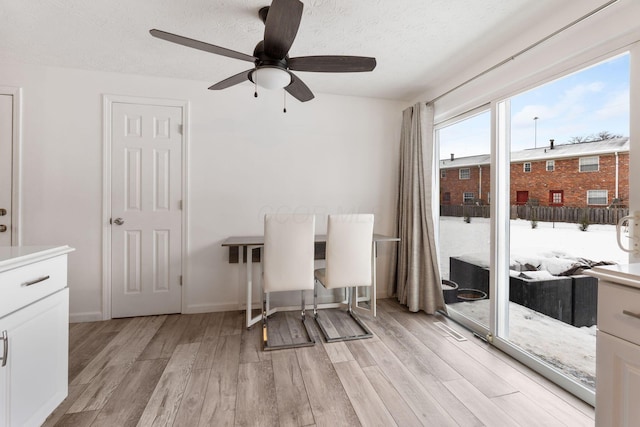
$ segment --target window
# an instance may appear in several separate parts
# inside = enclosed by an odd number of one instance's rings
[[[550,205],[555,206],[561,206],[563,203],[563,190],[550,190],[549,193],[549,201]]]
[[[445,169],[441,169],[440,174],[440,178],[446,178],[446,171]]]
[[[553,172],[555,169],[555,161],[553,160],[550,160],[546,161],[546,171],[551,172]]]
[[[598,155],[593,157],[584,157],[579,159],[579,171],[581,172],[585,172],[598,171],[599,169],[599,159]]]
[[[587,190],[587,205],[608,205],[608,190]]]
[[[525,162],[523,165],[523,171],[526,172],[531,172],[531,163],[529,162]]]
[[[462,168],[460,169],[459,170],[459,179],[461,180],[465,179],[470,179],[470,168]]]
[[[444,191],[442,200],[443,204],[450,204],[451,198],[451,193],[449,192],[445,192]]]
[[[464,192],[463,195],[463,202],[464,204],[468,204],[473,203],[475,197],[473,192]]]

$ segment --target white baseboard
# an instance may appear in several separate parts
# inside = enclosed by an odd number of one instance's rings
[[[226,303],[222,304],[194,304],[188,305],[185,309],[184,314],[208,313],[209,312],[220,312],[229,311],[244,310],[244,305],[240,308],[238,304],[232,303]]]
[[[245,310],[246,304],[226,303],[220,304],[211,303],[207,304],[192,304],[187,306],[183,314],[190,314],[214,312],[219,312]],[[99,321],[105,320],[103,317],[102,312],[85,312],[83,313],[70,313],[69,318],[69,323],[75,323]],[[334,301],[329,298],[319,298],[319,303],[326,306]],[[301,307],[297,305],[295,306],[288,306],[278,307],[282,311],[295,310]],[[261,302],[252,303],[254,309],[259,309],[261,306]],[[307,304],[307,309],[312,308],[312,304]],[[382,298],[386,298],[386,296],[378,295],[378,299]]]
[[[102,312],[86,312],[82,313],[69,313],[69,323],[74,323],[89,322],[100,321],[104,320],[103,317]]]

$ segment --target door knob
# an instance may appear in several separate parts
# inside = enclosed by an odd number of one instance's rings
[[[0,225],[0,232],[6,232],[7,230],[7,226],[5,225]]]
[[[112,222],[115,223],[117,225],[122,225],[124,224],[124,220],[121,218],[117,218]]]

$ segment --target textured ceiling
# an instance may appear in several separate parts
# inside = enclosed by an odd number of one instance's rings
[[[148,29],[156,28],[249,54],[263,37],[264,26],[258,17],[258,9],[270,3],[265,0],[0,0],[0,61],[6,61],[181,78],[202,81],[204,91],[209,85],[248,68],[245,62],[191,49],[151,37]],[[290,52],[290,57],[327,54],[373,56],[377,58],[378,67],[371,73],[345,74],[297,73],[314,92],[408,100],[428,90],[430,86],[467,67],[476,58],[480,59],[520,34],[526,25],[541,19],[559,6],[556,0],[304,0],[304,10],[300,29]],[[576,7],[580,2],[570,0]]]

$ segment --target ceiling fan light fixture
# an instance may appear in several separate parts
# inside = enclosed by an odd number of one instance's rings
[[[276,67],[259,67],[252,74],[252,79],[257,85],[266,89],[281,89],[291,85],[291,75],[284,69]]]

